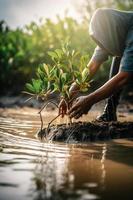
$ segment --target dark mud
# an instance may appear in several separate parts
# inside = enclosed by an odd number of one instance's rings
[[[66,142],[73,141],[82,142],[95,141],[102,140],[100,141],[118,138],[133,138],[133,122],[79,122],[77,123],[70,124],[68,125],[64,124],[58,125],[52,125],[49,129],[45,128],[41,131],[38,132],[38,135],[41,139],[46,138],[49,140],[57,141],[61,141]]]

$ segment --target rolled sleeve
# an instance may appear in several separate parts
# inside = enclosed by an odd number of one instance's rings
[[[106,51],[100,47],[98,45],[95,49],[91,60],[94,61],[98,61],[103,62],[107,60],[108,59],[108,55]]]

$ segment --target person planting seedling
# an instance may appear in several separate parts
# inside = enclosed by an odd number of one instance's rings
[[[43,128],[43,121],[41,113],[44,108],[50,103],[52,103],[58,107],[59,108],[59,112],[57,116],[48,124],[48,130],[50,125],[55,119],[61,115],[64,116],[69,109],[73,99],[71,96],[70,88],[72,84],[73,83],[77,85],[79,91],[83,92],[87,91],[90,85],[90,80],[88,68],[86,66],[88,58],[88,56],[82,56],[77,52],[73,50],[70,50],[69,44],[67,41],[62,47],[61,49],[57,49],[53,51],[48,52],[49,56],[50,56],[53,63],[53,64],[49,65],[44,63],[40,65],[37,71],[37,79],[32,79],[32,83],[28,83],[27,82],[26,87],[28,90],[27,94],[31,95],[31,97],[27,100],[29,100],[34,97],[35,98],[39,99],[40,98],[43,100],[47,100],[48,102],[43,105],[39,112],[41,121],[41,131]],[[55,102],[49,100],[50,95],[54,93],[58,92],[60,96],[60,101],[59,107]],[[63,109],[62,111],[61,108],[62,108],[60,105],[63,104]],[[64,113],[64,109],[65,107],[65,111]],[[71,92],[74,93],[75,91]]]
[[[70,117],[77,119],[83,115],[83,114],[87,114],[91,107],[96,103],[103,99],[108,98],[108,101],[105,107],[103,114],[97,118],[97,120],[106,121],[117,121],[116,110],[118,104],[121,88],[126,84],[133,74],[133,12],[128,12],[105,8],[102,8],[95,11],[90,23],[90,34],[98,46],[97,46],[91,59],[88,65],[89,75],[92,78],[96,73],[100,67],[103,62],[107,60],[108,56],[114,56],[113,61],[111,67],[109,80],[101,87],[92,93],[86,96],[81,96],[76,99],[73,103],[72,107],[70,108],[68,113]],[[63,117],[66,113],[66,109],[63,100],[60,105],[60,112]],[[75,83],[71,88],[71,94],[72,92],[71,99],[75,95],[74,91],[78,91],[78,86],[75,81]]]

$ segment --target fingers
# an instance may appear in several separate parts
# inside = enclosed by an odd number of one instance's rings
[[[63,118],[67,111],[67,107],[66,103],[64,99],[62,99],[59,104],[59,113],[61,116]]]
[[[63,108],[61,105],[59,108],[59,113],[63,119],[64,116],[64,113]]]
[[[61,115],[62,111],[62,107],[60,105],[59,108],[58,114]]]
[[[66,109],[62,109],[62,119],[64,117],[66,113]]]
[[[71,99],[68,104],[68,108],[69,110],[74,106],[72,105],[78,102],[78,98],[76,99]]]
[[[81,108],[77,108],[79,109],[73,110],[72,113],[71,111],[69,115],[71,119],[72,118],[74,118],[72,117],[76,118],[74,117],[80,114],[81,114]]]
[[[82,113],[79,113],[73,118],[77,119],[81,117],[82,115]]]
[[[72,113],[77,112],[79,111],[78,107],[80,106],[77,105],[76,105],[72,106],[72,107],[68,112],[69,115],[72,115]]]
[[[66,113],[66,109],[62,109],[62,119],[64,117]]]
[[[80,109],[75,111],[74,111],[70,114],[70,118],[74,118],[77,119],[83,115],[81,114],[83,114],[81,110]]]
[[[75,105],[74,104],[68,112],[68,114],[70,114],[74,111],[78,109],[79,105],[78,103],[78,99],[77,99],[74,101]]]
[[[61,116],[63,118],[67,111],[67,108],[62,106],[60,106],[59,109],[59,113]]]

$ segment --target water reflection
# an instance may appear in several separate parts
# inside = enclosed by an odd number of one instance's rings
[[[60,190],[62,190],[65,181],[65,177],[66,177],[68,172],[66,167],[68,163],[69,153],[67,148],[64,153],[62,152],[56,152],[56,150],[57,150],[55,145],[52,145],[53,152],[51,152],[47,151],[47,154],[45,158],[43,155],[39,158],[36,166],[34,170],[34,175],[33,179],[32,179],[35,185],[35,187],[33,191],[32,190],[33,193],[36,192],[35,199],[51,199],[52,197],[58,199]]]
[[[104,190],[105,189],[105,185],[106,173],[105,163],[107,148],[107,144],[104,144],[102,148],[102,152],[101,165],[101,190]]]
[[[54,144],[53,149],[54,149],[54,153],[47,152],[47,156],[43,158],[43,156],[39,158],[36,166],[34,172],[34,176],[32,180],[34,182],[35,186],[31,193],[36,194],[34,198],[37,199],[93,199],[99,199],[100,197],[95,193],[96,188],[101,187],[100,185],[104,185],[99,182],[99,187],[98,184],[98,180],[103,173],[103,170],[101,173],[102,165],[99,159],[98,163],[98,168],[94,166],[95,160],[91,158],[94,157],[94,153],[99,153],[99,152],[87,149],[86,146],[85,150],[78,148],[74,145],[66,146],[67,151],[63,154],[57,154],[56,149],[57,144]],[[76,149],[77,148],[77,152]]]
[[[35,131],[39,127],[39,123],[36,120],[34,128],[32,119],[21,118],[17,117],[17,120],[10,118],[4,118],[0,119],[0,200],[4,200],[9,199],[13,200],[17,199],[52,200],[70,200],[94,200],[92,199],[112,200],[119,199],[124,200],[133,199],[132,184],[133,186],[133,162],[132,158],[133,154],[133,140],[116,140],[104,143],[73,144],[55,143],[40,143],[35,137]]]

